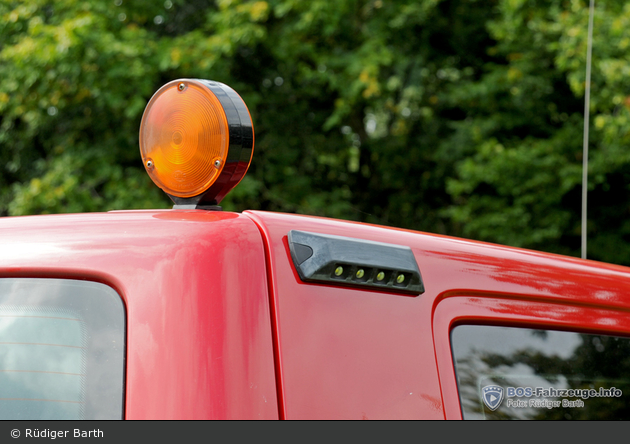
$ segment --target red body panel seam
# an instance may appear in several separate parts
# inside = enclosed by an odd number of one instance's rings
[[[282,367],[281,364],[281,349],[279,341],[280,336],[279,333],[278,321],[277,300],[275,292],[275,276],[273,262],[271,255],[269,236],[263,223],[255,215],[246,211],[241,214],[251,219],[260,231],[265,250],[265,266],[267,271],[267,275],[272,331],[275,370],[276,374],[276,385],[279,420],[285,420],[286,416]]]

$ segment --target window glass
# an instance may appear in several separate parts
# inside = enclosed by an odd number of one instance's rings
[[[461,405],[464,419],[630,419],[630,339],[618,337],[547,330],[471,325],[461,325],[452,330],[451,340]]]
[[[0,419],[121,419],[123,411],[123,392],[125,316],[122,301],[118,294],[108,286],[94,282],[54,279],[0,279]]]

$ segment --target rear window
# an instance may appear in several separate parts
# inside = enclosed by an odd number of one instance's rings
[[[96,282],[56,279],[12,279],[0,279],[0,419],[38,419],[57,420],[80,419],[121,419],[123,414],[125,312],[121,297],[108,286]]]
[[[452,330],[451,339],[463,419],[559,419],[563,420],[586,419],[630,419],[630,338],[561,331],[474,325],[461,325]]]

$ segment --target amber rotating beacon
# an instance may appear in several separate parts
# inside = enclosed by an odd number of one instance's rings
[[[167,193],[175,204],[173,208],[215,208],[230,190],[244,177],[252,158],[254,142],[253,126],[249,111],[241,97],[229,86],[215,81],[192,79],[181,79],[167,83],[153,95],[143,114],[140,130],[140,150],[145,169],[155,184]]]

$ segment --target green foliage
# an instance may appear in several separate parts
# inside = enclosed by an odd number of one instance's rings
[[[27,0],[0,3],[0,204],[0,215],[169,207],[170,201],[151,183],[140,162],[137,133],[144,106],[162,84],[181,77],[214,79],[236,88],[251,109],[256,135],[254,160],[246,178],[221,204],[228,210],[260,209],[315,214],[449,234],[576,255],[579,247],[582,122],[588,9],[585,0],[309,0],[167,0],[163,2]],[[630,95],[630,6],[610,0],[597,0],[593,72],[589,226],[590,257],[630,265],[629,181],[630,177]]]
[[[444,212],[458,223],[463,235],[514,245],[572,254],[579,249],[581,189],[583,111],[588,8],[585,1],[506,1],[499,3],[499,15],[488,23],[488,29],[496,44],[488,50],[501,59],[500,65],[486,66],[484,75],[469,84],[458,84],[453,96],[466,104],[468,125],[459,126],[458,131],[469,131],[474,149],[470,156],[457,162],[456,176],[446,180],[454,203]],[[591,111],[592,119],[589,161],[589,257],[630,265],[630,253],[628,225],[628,175],[630,167],[626,148],[630,131],[628,91],[628,56],[630,8],[614,2],[598,1],[595,18]]]

